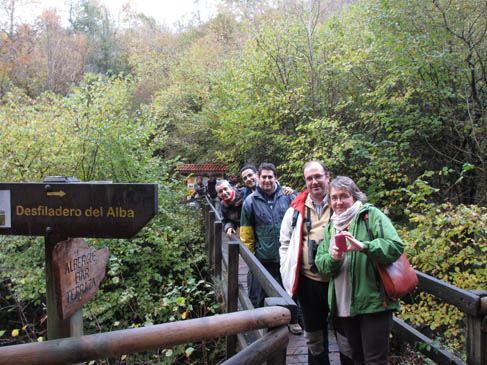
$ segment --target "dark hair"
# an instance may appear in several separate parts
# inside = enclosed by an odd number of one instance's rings
[[[328,169],[323,162],[319,161],[310,161],[306,163],[305,164],[303,168],[303,173],[304,175],[304,170],[308,168],[311,165],[315,163],[321,166],[323,169],[326,175],[330,174],[329,173]]]
[[[253,165],[247,165],[243,166],[240,170],[239,175],[241,175],[243,171],[247,170],[248,169],[252,170],[255,174],[257,171],[257,170],[255,166]]]
[[[262,170],[272,170],[274,174],[275,177],[277,177],[277,171],[275,165],[271,163],[265,162],[264,162],[260,164],[258,169],[258,173],[261,174]]]
[[[330,182],[330,192],[332,188],[346,190],[350,192],[355,200],[357,201],[366,202],[367,198],[366,194],[361,191],[360,190],[352,179],[346,176],[338,176]]]

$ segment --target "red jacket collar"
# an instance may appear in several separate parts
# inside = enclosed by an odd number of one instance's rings
[[[290,206],[296,210],[297,210],[301,213],[300,214],[304,216],[304,208],[307,197],[309,193],[309,191],[307,189],[297,195],[295,199],[291,202]]]

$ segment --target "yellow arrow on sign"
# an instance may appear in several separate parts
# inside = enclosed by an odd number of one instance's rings
[[[54,196],[63,197],[67,194],[63,191],[58,191],[56,192],[47,192],[47,196]]]

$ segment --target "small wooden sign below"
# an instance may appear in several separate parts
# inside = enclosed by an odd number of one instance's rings
[[[80,308],[95,296],[101,281],[104,277],[109,255],[109,250],[106,246],[101,251],[87,245],[83,238],[74,238],[64,241],[58,242],[54,248],[52,265],[55,283],[58,310],[63,320],[69,318],[74,312]]]

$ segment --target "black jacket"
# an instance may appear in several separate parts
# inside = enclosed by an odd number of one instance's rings
[[[207,183],[207,191],[209,195],[212,199],[215,199],[217,197],[216,186],[216,180],[212,182],[213,181],[208,180]]]
[[[230,228],[236,229],[240,225],[241,207],[242,209],[243,199],[239,192],[235,191],[235,199],[228,204],[223,201],[221,203],[221,212],[223,217],[224,231],[225,232]]]

